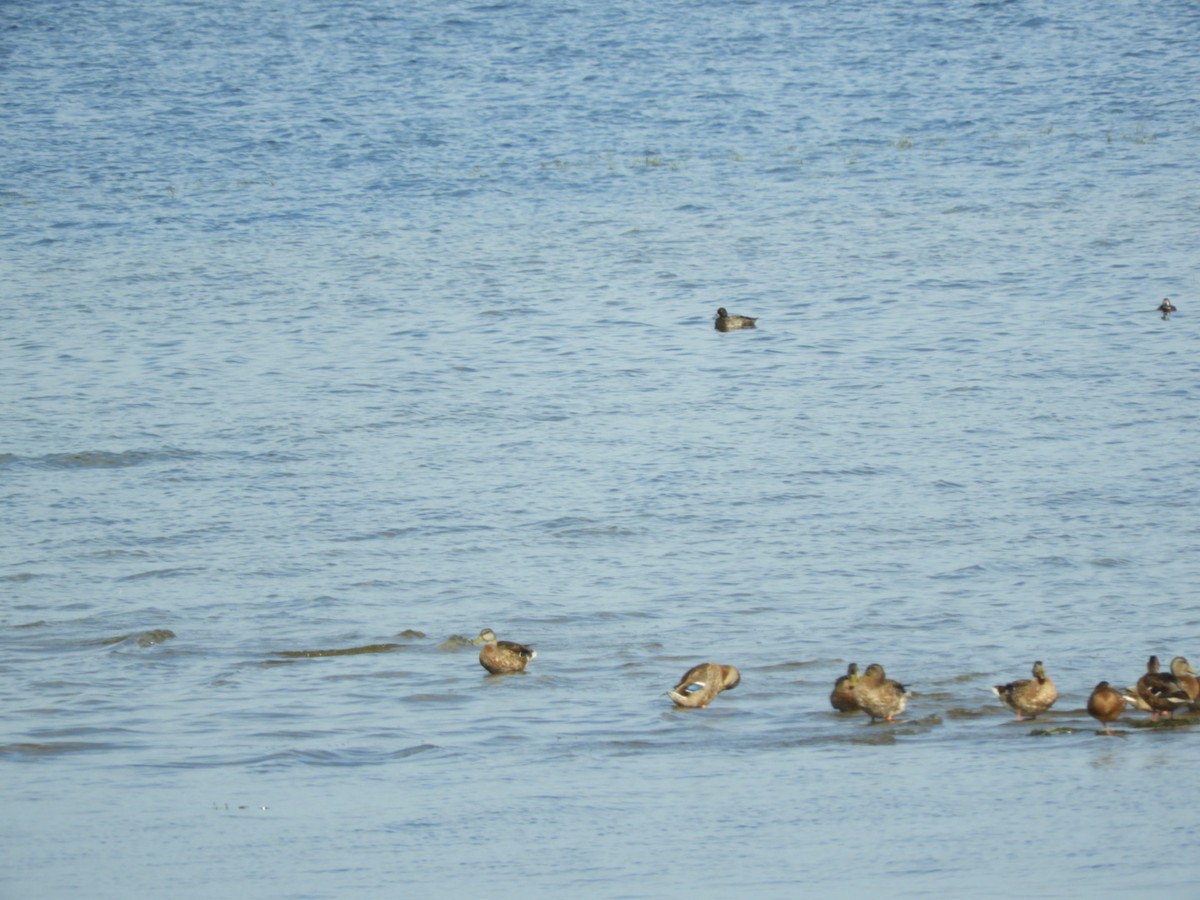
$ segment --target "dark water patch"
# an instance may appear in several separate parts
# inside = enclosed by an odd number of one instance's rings
[[[41,576],[37,574],[29,572],[22,572],[18,573],[14,573],[3,576],[0,576],[0,582],[19,583],[29,581]]]
[[[761,672],[782,671],[799,670],[817,667],[840,667],[844,668],[846,664],[845,660],[818,659],[809,661],[789,661],[758,667]],[[844,671],[838,674],[845,674]]]
[[[1090,565],[1100,568],[1114,568],[1127,567],[1132,564],[1130,560],[1122,558],[1110,557],[1100,557],[1088,561]]]
[[[113,468],[122,468],[136,466],[159,461],[173,461],[192,458],[199,454],[176,448],[167,448],[159,450],[136,450],[115,452],[107,451],[85,451],[50,454],[41,457],[35,461],[45,467],[62,469]]]
[[[162,569],[148,570],[120,577],[117,581],[122,582],[137,581],[147,579],[185,577],[201,573],[205,569],[198,567],[176,567]]]
[[[220,757],[209,757],[163,764],[149,764],[149,768],[199,768],[222,767],[284,768],[298,765],[320,767],[353,767],[378,765],[422,755],[442,748],[432,744],[418,744],[391,751],[367,748],[331,750],[292,749],[257,756],[232,758]]]
[[[978,577],[987,573],[987,569],[984,565],[974,564],[947,572],[939,573],[929,576],[933,580],[954,580],[972,578]]]
[[[385,540],[418,536],[425,537],[449,534],[457,535],[478,532],[487,532],[495,530],[492,526],[467,524],[450,526],[426,525],[392,527],[356,535],[351,535],[334,539],[339,541],[350,542]]]
[[[80,646],[87,647],[107,647],[121,645],[128,645],[143,648],[148,648],[175,638],[176,634],[168,629],[153,629],[145,631],[129,634],[118,635],[82,641]]]
[[[0,758],[15,761],[34,761],[57,757],[66,754],[110,750],[122,746],[117,744],[107,743],[75,741],[65,741],[63,742],[34,742],[0,745]]]
[[[1130,718],[1125,720],[1129,726],[1136,729],[1162,730],[1186,729],[1200,724],[1200,714],[1196,713],[1184,714],[1176,713],[1168,717],[1160,717],[1156,722],[1149,718],[1139,719]]]
[[[332,657],[394,652],[403,646],[396,643],[381,643],[376,644],[345,648],[340,648],[320,650],[276,651],[273,655],[280,658],[289,660]]]
[[[388,670],[386,671],[354,672],[336,672],[323,676],[324,681],[335,682],[341,681],[356,682],[361,682],[368,679],[377,679],[382,680],[413,677],[414,672],[402,670]]]
[[[442,704],[461,703],[471,699],[470,694],[430,693],[417,693],[398,698],[402,702],[418,704]]]
[[[941,714],[947,719],[953,720],[968,719],[976,719],[995,716],[996,712],[995,708],[985,707],[976,707],[972,708],[962,707],[953,707],[946,710]]]

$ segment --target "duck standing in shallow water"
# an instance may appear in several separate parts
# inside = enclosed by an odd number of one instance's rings
[[[705,708],[721,691],[732,689],[740,683],[740,673],[735,666],[706,662],[693,667],[686,672],[674,688],[666,692],[677,706],[690,708]]]
[[[1016,713],[1016,720],[1021,721],[1024,717],[1033,718],[1049,709],[1057,699],[1057,693],[1054,683],[1046,676],[1042,661],[1036,661],[1032,668],[1032,680],[1019,680],[1003,685],[992,686],[992,690],[1002,701],[1008,707]]]
[[[831,706],[837,711],[847,713],[861,711],[855,690],[858,679],[858,668],[856,663],[849,663],[847,673],[837,678],[830,696]]]
[[[1160,716],[1169,717],[1174,710],[1188,706],[1191,700],[1185,688],[1174,674],[1160,672],[1158,656],[1150,656],[1147,665],[1147,671],[1138,681],[1134,691],[1141,704],[1136,704],[1150,709],[1152,722],[1156,722]]]
[[[1102,681],[1096,685],[1087,702],[1087,710],[1090,715],[1102,724],[1106,735],[1111,735],[1110,724],[1118,719],[1126,706],[1126,699],[1121,693],[1111,687],[1107,681]]]
[[[1162,319],[1169,319],[1171,313],[1175,312],[1177,309],[1169,298],[1164,298],[1161,304],[1155,309],[1162,314]]]
[[[1172,660],[1170,667],[1171,672],[1189,696],[1191,703],[1195,704],[1200,696],[1200,681],[1197,677],[1196,673],[1185,658],[1177,657]]]
[[[882,666],[878,663],[869,665],[864,675],[857,679],[854,690],[859,707],[870,716],[873,724],[875,719],[881,719],[889,723],[906,708],[907,696],[907,688],[898,682],[887,678]]]
[[[484,628],[472,643],[477,645],[482,644],[479,656],[479,663],[491,674],[510,674],[524,671],[526,664],[536,656],[536,651],[524,645],[509,641],[498,641],[494,632],[489,628]]]
[[[746,328],[755,328],[756,318],[740,315],[732,315],[728,314],[725,308],[722,307],[718,309],[715,321],[715,326],[716,330],[724,332]]]

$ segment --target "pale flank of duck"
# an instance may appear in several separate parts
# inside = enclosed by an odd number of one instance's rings
[[[1110,724],[1118,719],[1126,706],[1126,698],[1119,692],[1111,687],[1107,681],[1102,681],[1096,685],[1087,702],[1087,710],[1090,715],[1102,724],[1106,735],[1111,735]]]
[[[715,321],[715,328],[719,331],[728,331],[746,328],[755,328],[756,324],[757,318],[740,315],[732,315],[728,313],[724,307],[718,309]]]
[[[479,655],[479,663],[491,674],[511,674],[523,671],[530,660],[536,657],[536,651],[524,645],[509,641],[499,641],[491,628],[484,628],[472,643],[483,645]]]
[[[992,690],[1006,706],[1015,712],[1018,722],[1026,717],[1033,718],[1049,709],[1057,699],[1057,691],[1051,679],[1046,676],[1042,662],[1038,661],[1033,664],[1031,680],[1018,680],[1007,684],[993,686]]]
[[[886,722],[892,722],[894,717],[905,710],[907,699],[907,689],[897,681],[887,678],[883,668],[880,664],[874,663],[869,665],[864,675],[858,678],[855,687],[855,692],[860,708],[870,716],[872,721],[882,719]]]
[[[1139,696],[1137,685],[1127,686],[1121,693],[1124,700],[1135,709],[1144,712],[1154,712],[1149,704]]]
[[[847,674],[837,677],[830,696],[831,707],[840,712],[847,713],[862,711],[857,699],[855,689],[858,679],[858,668],[856,663],[850,663],[847,668]]]

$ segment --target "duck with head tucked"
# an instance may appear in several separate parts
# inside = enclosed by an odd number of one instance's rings
[[[1090,715],[1102,724],[1106,735],[1111,735],[1110,724],[1118,719],[1126,706],[1126,699],[1122,694],[1110,686],[1109,682],[1103,681],[1096,685],[1087,702],[1087,710]]]
[[[750,317],[742,315],[732,315],[728,313],[724,307],[718,309],[715,321],[715,326],[716,330],[724,332],[747,328],[756,328],[757,317]]]
[[[524,645],[514,642],[497,640],[495,633],[489,628],[484,628],[471,643],[482,646],[479,656],[479,663],[491,674],[510,674],[524,671],[528,662],[536,657],[536,651]]]
[[[832,707],[839,712],[848,713],[861,711],[855,690],[858,680],[858,669],[857,664],[852,662],[848,665],[846,674],[837,678],[830,696],[830,702]]]
[[[854,688],[855,695],[860,709],[870,715],[872,724],[877,718],[889,723],[906,708],[907,690],[903,684],[887,678],[883,666],[874,662],[866,670],[865,674],[857,679]]]
[[[1031,719],[1049,709],[1057,699],[1057,690],[1051,679],[1046,675],[1042,661],[1037,661],[1032,665],[1032,680],[1019,680],[1003,685],[992,686],[993,691],[1007,707],[1015,712],[1017,722],[1026,717]]]
[[[674,688],[666,692],[677,706],[689,708],[706,708],[720,692],[734,688],[740,683],[740,673],[735,666],[706,662],[693,667],[686,672]]]
[[[1151,712],[1151,722],[1157,722],[1160,716],[1169,717],[1173,711],[1189,706],[1191,700],[1188,693],[1174,673],[1162,673],[1157,655],[1150,657],[1147,663],[1147,671],[1138,681],[1135,687],[1126,691],[1126,698],[1132,700],[1138,708],[1147,709]]]

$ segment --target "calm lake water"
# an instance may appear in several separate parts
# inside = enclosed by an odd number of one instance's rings
[[[1105,738],[1083,708],[1095,682],[1134,683],[1150,655],[1200,657],[1199,447],[1200,9],[1194,2],[612,2],[15,2],[0,5],[0,523],[0,896],[14,897],[568,897],[1196,895],[1198,783],[1186,774],[1200,727],[1151,728],[1133,711]],[[913,691],[907,712],[891,726],[831,712],[827,693],[848,662],[879,662]],[[525,675],[488,678],[471,650],[440,647],[486,625],[539,651]],[[744,680],[705,710],[675,710],[663,691],[705,659],[739,666]],[[1016,723],[988,688],[1027,675],[1041,659],[1061,694],[1049,715]],[[716,307],[761,318],[755,331],[716,333]],[[1166,321],[1153,310],[1168,295],[1180,310]]]

